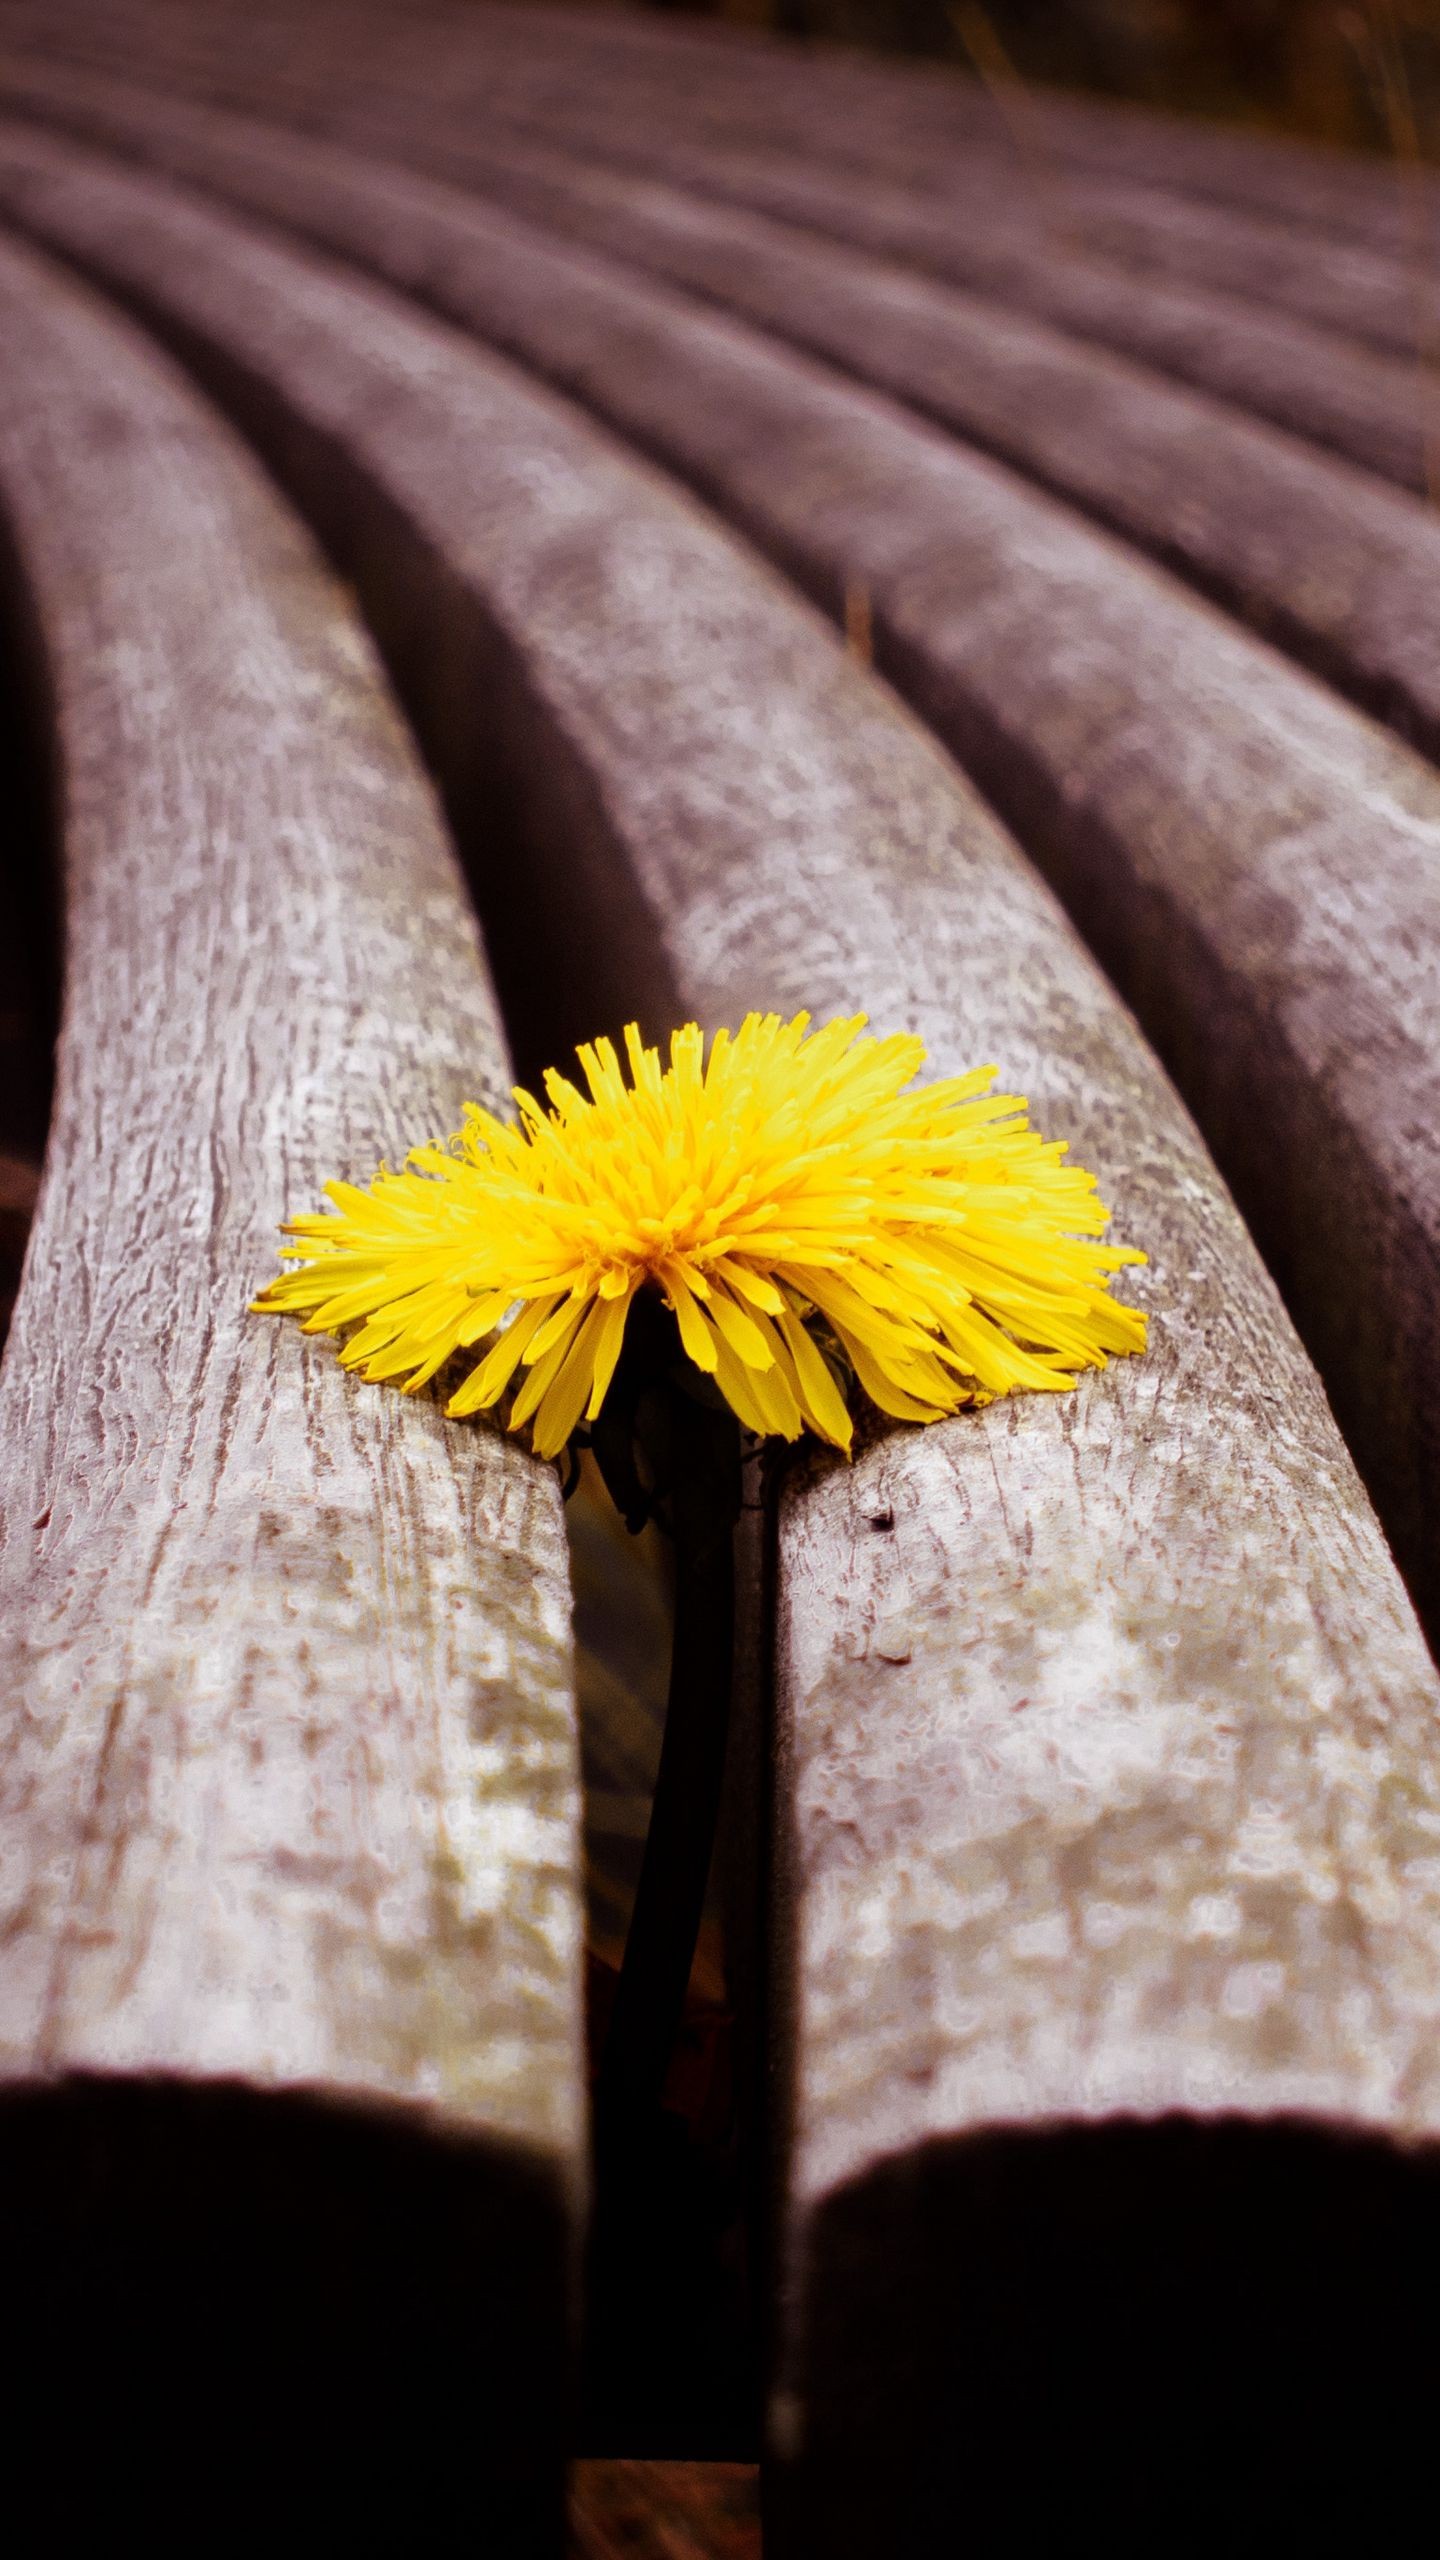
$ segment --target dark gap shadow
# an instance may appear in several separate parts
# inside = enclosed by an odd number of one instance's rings
[[[504,2142],[447,2140],[418,2118],[250,2086],[84,2078],[0,2098],[0,2260],[6,2268],[6,2417],[11,2456],[43,2504],[46,2543],[144,2518],[158,2546],[424,2550],[434,2537],[511,2560],[561,2551],[566,2385],[553,2345],[564,2333],[571,2272],[564,2262],[565,2205],[552,2170]]]
[[[795,2270],[799,2342],[785,2402],[790,2458],[771,2479],[772,2550],[780,2560],[869,2560],[882,2551],[931,2560],[1019,2551],[1068,2551],[1092,2533],[1108,2555],[1408,2550],[1430,2499],[1440,2354],[1440,2166],[1435,2155],[1329,2129],[1319,2120],[1170,2119],[995,2131],[929,2144],[879,2165],[823,2201],[806,2231]],[[902,2269],[909,2315],[902,2328],[892,2312],[896,2271]]]

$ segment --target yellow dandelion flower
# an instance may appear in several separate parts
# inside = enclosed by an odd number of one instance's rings
[[[553,1070],[544,1079],[549,1108],[517,1088],[518,1122],[508,1125],[473,1103],[450,1145],[425,1145],[366,1187],[328,1183],[333,1210],[291,1221],[285,1256],[298,1261],[255,1301],[260,1311],[305,1313],[309,1332],[349,1332],[339,1358],[366,1377],[419,1389],[456,1355],[488,1345],[446,1408],[457,1416],[495,1405],[519,1377],[508,1419],[552,1457],[605,1401],[637,1290],[654,1289],[673,1311],[682,1348],[752,1431],[795,1439],[805,1429],[848,1451],[853,1432],[844,1389],[852,1377],[887,1415],[924,1423],[1016,1388],[1067,1389],[1079,1370],[1144,1347],[1145,1317],[1109,1295],[1109,1275],[1144,1254],[1093,1242],[1109,1221],[1093,1179],[1029,1126],[1021,1098],[993,1092],[994,1068],[917,1087],[926,1052],[918,1037],[869,1035],[864,1014],[813,1029],[806,1016],[752,1015],[706,1044],[693,1022],[672,1035],[669,1066],[627,1028],[628,1083],[613,1043],[602,1038],[578,1052],[589,1096]]]

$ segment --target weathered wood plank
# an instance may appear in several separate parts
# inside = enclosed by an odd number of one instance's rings
[[[1165,111],[1144,110],[1116,100],[1037,91],[1034,95],[1040,146],[1065,165],[1129,178],[1170,191],[1282,218],[1296,227],[1334,231],[1408,263],[1440,217],[1440,188],[1433,170],[1275,131],[1246,132]]]
[[[773,115],[777,97],[789,108],[787,138],[796,148],[832,151],[839,165],[872,166],[881,145],[891,170],[917,190],[942,185],[969,156],[1004,149],[1017,173],[1059,189],[1069,168],[1282,218],[1289,224],[1353,237],[1403,259],[1414,253],[1417,218],[1440,215],[1440,189],[1432,175],[1277,132],[1244,132],[1175,113],[1021,81],[1003,96],[954,64],[818,50],[726,24],[642,13],[503,6],[492,0],[480,27],[451,10],[432,9],[425,58],[432,61],[446,33],[451,40],[444,66],[458,96],[466,66],[473,70],[483,28],[487,76],[497,60],[506,72],[526,55],[532,80],[544,63],[557,80],[579,58],[587,75],[622,54],[631,79],[643,70],[673,96],[682,79],[708,112],[718,100],[728,115]],[[367,13],[367,60],[396,74],[415,61],[415,46],[381,48],[387,31],[384,13]]]
[[[1415,212],[1440,213],[1440,187],[1431,175],[1283,133],[1241,131],[1173,112],[1019,80],[1004,95],[957,64],[795,44],[783,35],[666,13],[489,4],[478,23],[474,12],[436,6],[431,1],[423,56],[430,63],[440,57],[454,93],[478,104],[475,76],[551,73],[552,83],[622,61],[629,80],[646,79],[653,104],[679,93],[699,112],[767,119],[784,107],[786,140],[795,148],[832,151],[841,165],[871,167],[877,148],[915,190],[940,184],[971,156],[1005,152],[1034,176],[1060,178],[1067,167],[1278,217],[1295,226],[1350,235],[1403,257],[1413,248]],[[414,42],[395,41],[393,17],[373,7],[361,13],[367,60],[380,73],[403,74],[417,59]]]
[[[136,2365],[152,2354],[185,2396],[197,2324],[219,2320],[200,2440],[244,2426],[228,2397],[251,2356],[346,2449],[325,2493],[351,2521],[411,2497],[434,2413],[464,2403],[483,2486],[421,2477],[419,2513],[481,2516],[502,2549],[531,2554],[558,2534],[569,2256],[583,2196],[577,1802],[564,1545],[556,1480],[511,1444],[345,1380],[326,1349],[245,1310],[273,1263],[275,1222],[336,1169],[363,1175],[507,1075],[479,946],[431,795],[351,610],[250,458],[184,382],[58,270],[4,248],[0,482],[48,667],[62,784],[69,967],[54,1116],[34,1239],[0,1386],[0,1593],[7,1700],[0,1795],[5,1941],[0,2059],[11,2319],[51,2343],[111,2318],[109,2284],[132,2290]],[[398,2321],[414,2358],[380,2443],[363,2414]],[[265,2440],[236,2492],[274,2505],[282,2464]],[[111,2337],[109,2390],[127,2393],[127,2347]],[[140,2468],[168,2514],[178,2491],[146,2459]]]
[[[403,153],[505,208],[679,284],[840,365],[1010,463],[1200,587],[1435,758],[1440,755],[1440,522],[1431,508],[1261,423],[1039,324],[762,217],[485,132],[470,120],[427,115],[418,125],[389,118],[387,129]],[[157,98],[135,85],[40,70],[24,80],[24,102],[69,129],[252,207],[343,253],[393,207],[392,227],[464,213],[446,186],[433,193],[317,138],[288,140],[260,121]],[[408,285],[417,271],[391,257],[386,270]]]
[[[69,52],[106,50],[121,70],[163,40],[165,59],[193,76],[223,76],[239,18],[242,37],[259,29],[282,76],[302,65],[359,72],[375,94],[413,94],[418,79],[457,106],[484,112],[612,90],[650,114],[673,119],[678,104],[695,132],[754,144],[777,140],[791,153],[933,196],[977,162],[1018,188],[1063,202],[1067,179],[1100,179],[1280,221],[1290,228],[1362,244],[1409,269],[1421,238],[1440,220],[1440,187],[1429,172],[1286,134],[1242,132],[1170,112],[1023,82],[1003,97],[956,64],[799,47],[777,32],[654,12],[501,5],[394,9],[316,0],[299,23],[290,11],[157,8],[154,0],[92,0],[82,20],[58,20],[39,0],[0,0],[0,24],[27,34],[37,26]]]
[[[802,161],[852,193],[899,187],[951,227],[995,224],[1050,254],[1076,249],[1132,279],[1151,275],[1266,308],[1411,359],[1425,336],[1423,281],[1432,249],[1422,204],[1397,206],[1398,220],[1362,234],[1326,218],[1313,190],[1303,215],[1171,188],[1155,170],[1142,174],[1051,154],[1041,138],[1042,118],[1017,111],[1023,144],[973,88],[961,92],[972,112],[937,143],[916,127],[916,103],[949,94],[943,79],[897,91],[890,66],[867,59],[814,64],[773,45],[697,48],[670,29],[571,19],[564,12],[424,11],[419,30],[400,31],[390,12],[359,7],[315,14],[298,44],[285,22],[219,12],[197,36],[162,9],[134,12],[116,54],[139,38],[202,80],[224,79],[257,39],[279,87],[299,71],[325,85],[358,74],[371,96],[542,120],[558,112],[581,134],[647,136],[688,153],[715,145]]]
[[[1287,135],[1242,132],[1171,113],[1022,82],[1003,96],[954,63],[823,49],[738,25],[650,11],[501,5],[409,7],[401,20],[386,6],[316,3],[298,28],[290,12],[246,9],[243,30],[261,25],[279,63],[348,64],[378,92],[405,91],[428,73],[464,108],[613,86],[654,114],[683,110],[694,129],[782,145],[872,180],[883,173],[918,193],[942,191],[968,164],[1000,165],[1013,183],[1061,194],[1068,175],[1116,180],[1350,239],[1407,263],[1415,251],[1417,222],[1440,212],[1440,189],[1427,174]],[[223,64],[236,13],[107,2],[86,12],[88,37],[104,31],[130,50],[163,32],[169,52],[208,72]],[[34,19],[37,0],[4,0],[6,18]]]
[[[375,94],[429,94],[481,113],[491,96],[527,115],[554,102],[698,143],[730,141],[832,167],[854,191],[878,182],[922,192],[952,224],[985,218],[999,199],[1017,227],[1041,239],[1061,235],[1103,260],[1292,312],[1330,329],[1410,356],[1426,334],[1422,295],[1433,244],[1405,218],[1361,238],[1333,228],[1313,190],[1303,214],[1173,189],[1160,166],[1142,172],[1072,155],[1064,162],[1050,153],[1043,135],[1065,117],[1027,115],[1022,97],[1013,99],[1008,127],[977,89],[952,82],[861,57],[818,63],[766,42],[696,46],[690,32],[542,10],[520,14],[427,12],[424,45],[407,43],[384,13],[363,8],[311,32],[311,65],[358,57]],[[934,142],[927,136],[928,115],[942,102],[951,109],[947,130]]]
[[[1341,2213],[1366,2157],[1335,2129],[1420,2141],[1440,2124],[1437,1684],[1322,1396],[1214,1173],[1143,1045],[1034,875],[939,753],[806,611],[713,524],[552,397],[385,294],[148,181],[71,160],[26,212],[184,344],[326,525],[384,627],[427,635],[404,659],[410,702],[458,806],[504,792],[526,821],[527,862],[480,878],[503,947],[544,953],[557,999],[730,1018],[750,1004],[853,1006],[922,1031],[940,1069],[991,1054],[1104,1179],[1125,1227],[1152,1246],[1156,1349],[1064,1400],[1026,1399],[790,1476],[779,1517],[776,1956],[786,2074],[777,2457],[792,2486],[791,2547],[872,2558],[877,2503],[905,2488],[896,2457],[958,2438],[951,2363],[871,2421],[872,2371],[948,2281],[951,2350],[982,2361],[992,2342],[967,2309],[963,2241],[886,2202],[930,2161],[956,2206],[983,2194],[981,2128],[1028,2127],[1061,2196],[1084,2203],[1089,2140],[1147,2202],[1159,2248],[1270,2191],[1261,2154],[1198,2141],[1182,2186],[1158,2120],[1176,2112],[1266,2125],[1294,2168],[1306,2118]],[[1185,2302],[1164,2292],[1145,2356],[1163,2354],[1202,2460],[1230,2491],[1223,2369],[1191,2359]],[[1014,2184],[988,2223],[997,2257],[1022,2249],[1032,2201]],[[1116,2321],[1147,2312],[1142,2251],[1117,2252]],[[1307,2341],[1353,2381],[1375,2331]],[[1096,2498],[1136,2455],[1112,2431],[1091,2447]],[[1279,2314],[1282,2271],[1267,2261],[1251,2296],[1257,2330]],[[1336,2449],[1342,2470],[1369,2479],[1377,2436],[1363,2428]],[[843,2434],[850,2520],[829,2501],[824,2456]],[[1054,2375],[1024,2413],[1040,2434],[1064,2415]],[[979,2497],[989,2447],[958,2436]]]
[[[1387,353],[1277,309],[1261,312],[1233,296],[1153,275],[1121,273],[1067,234],[1039,238],[1018,224],[998,194],[965,208],[963,217],[892,185],[847,183],[813,163],[717,143],[675,145],[660,121],[600,120],[573,112],[546,116],[545,127],[576,147],[783,221],[1024,313],[1235,405],[1422,494],[1428,494],[1427,424],[1434,402],[1425,374],[1411,358]],[[327,130],[384,144],[394,122],[388,106],[323,104],[314,91],[316,120]],[[534,131],[534,118],[516,119],[519,128]]]
[[[827,144],[840,165],[867,164],[881,141],[893,172],[917,190],[942,184],[967,157],[1003,149],[1029,180],[1061,185],[1069,168],[1282,218],[1290,225],[1347,235],[1403,259],[1414,251],[1417,219],[1440,216],[1440,187],[1431,173],[1276,131],[1242,131],[1181,113],[1020,81],[1003,95],[954,63],[818,49],[734,24],[642,13],[506,6],[491,0],[480,29],[453,11],[432,9],[424,56],[432,61],[446,32],[453,39],[444,64],[457,96],[467,66],[473,74],[482,27],[487,83],[496,62],[507,72],[524,55],[532,81],[544,61],[556,81],[581,59],[587,75],[622,54],[632,79],[643,69],[673,95],[682,77],[708,110],[718,97],[727,114],[773,114],[777,97],[789,106],[788,139],[797,149]],[[381,49],[388,28],[383,13],[367,13],[366,60],[396,73],[415,61],[415,47]]]
[[[564,69],[541,83],[487,78],[475,114],[490,125],[508,121],[519,139],[545,137],[813,231],[1021,311],[1247,409],[1420,493],[1428,494],[1427,424],[1433,405],[1425,376],[1412,359],[1385,354],[1275,309],[1258,312],[1237,297],[1120,270],[1084,252],[1067,231],[1040,238],[1014,218],[999,187],[967,207],[962,221],[925,194],[879,178],[848,183],[818,157],[742,145],[723,132],[676,139],[672,113],[607,107],[605,87]],[[364,20],[343,45],[319,20],[304,46],[245,39],[232,23],[199,49],[186,46],[176,25],[148,11],[123,41],[113,35],[107,51],[123,76],[133,71],[137,52],[167,84],[179,80],[203,96],[254,105],[403,157],[436,121],[456,120],[465,85],[429,47],[408,49],[403,69],[385,58],[385,77],[365,73]],[[75,29],[48,21],[23,24],[27,43],[74,51]],[[18,54],[8,72],[21,99],[31,60]],[[99,39],[92,29],[81,55],[92,59]]]
[[[667,291],[555,244],[501,213],[457,204],[402,176],[311,180],[280,141],[249,155],[246,191],[307,224],[550,375],[687,476],[836,611],[855,580],[868,590],[881,663],[1019,828],[1180,1076],[1307,1333],[1422,1605],[1440,1624],[1440,1343],[1433,1317],[1440,1279],[1440,787],[1431,768],[1069,512],[870,394]],[[157,226],[165,198],[52,140],[8,130],[0,170],[4,200],[122,269],[100,235],[148,200]]]

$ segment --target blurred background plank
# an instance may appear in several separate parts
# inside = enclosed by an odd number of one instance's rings
[[[576,2464],[572,2473],[569,2560],[758,2560],[761,2550],[758,2471],[747,2464],[594,2460]]]

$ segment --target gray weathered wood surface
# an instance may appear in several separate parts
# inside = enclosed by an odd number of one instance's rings
[[[398,173],[314,174],[279,141],[243,153],[244,186],[539,368],[695,482],[813,592],[837,606],[854,580],[869,592],[880,663],[949,743],[1057,883],[1190,1097],[1306,1331],[1424,1609],[1440,1609],[1440,1341],[1433,1319],[1440,1269],[1440,786],[1431,767],[1072,513],[868,392],[657,285]],[[0,172],[5,202],[123,278],[126,230],[183,218],[172,198],[47,136],[9,127]]]
[[[458,104],[521,110],[572,101],[577,89],[613,93],[654,114],[683,113],[691,134],[726,133],[749,142],[779,141],[788,150],[874,181],[885,173],[917,195],[941,195],[976,164],[1016,191],[1063,199],[1067,180],[1116,182],[1189,209],[1211,205],[1339,242],[1352,241],[1406,266],[1414,255],[1418,226],[1440,217],[1440,187],[1432,173],[1271,132],[1260,135],[1110,99],[1025,84],[1004,92],[955,65],[798,44],[734,24],[646,10],[487,5],[409,7],[400,18],[380,0],[314,0],[300,21],[286,7],[190,6],[171,0],[105,0],[57,21],[39,0],[5,0],[4,21],[17,27],[44,24],[68,50],[108,49],[117,63],[163,39],[166,60],[196,78],[224,77],[235,43],[261,30],[280,75],[348,59],[377,90],[409,94],[436,82]]]
[[[1046,148],[1046,121],[1012,93],[1006,119],[972,86],[868,61],[789,56],[772,45],[677,43],[668,30],[561,12],[487,12],[475,25],[438,12],[425,48],[408,45],[384,12],[361,12],[362,58],[373,91],[451,99],[466,112],[483,112],[492,96],[521,115],[584,102],[586,118],[660,129],[691,144],[728,139],[832,168],[858,193],[879,182],[922,193],[953,222],[967,224],[1001,204],[1014,229],[1052,247],[1058,238],[1133,273],[1155,272],[1285,311],[1409,354],[1424,327],[1422,290],[1427,248],[1398,186],[1391,190],[1394,220],[1362,237],[1332,217],[1314,189],[1302,218],[1280,205],[1261,208],[1212,189],[1201,199],[1169,184],[1160,153],[1144,172]],[[917,95],[953,107],[958,93],[962,118],[934,142],[913,109]],[[333,26],[312,32],[312,66],[340,54]]]
[[[463,106],[571,104],[577,92],[615,96],[646,114],[683,117],[687,133],[772,143],[870,182],[887,175],[917,194],[942,195],[977,166],[1013,195],[1065,202],[1067,185],[1084,193],[1096,179],[1133,191],[1141,223],[1159,198],[1162,212],[1192,213],[1206,205],[1317,236],[1326,247],[1350,240],[1405,266],[1415,253],[1417,219],[1434,221],[1440,201],[1434,177],[1327,146],[1211,126],[1192,119],[1026,84],[1000,92],[953,65],[789,43],[736,25],[643,10],[510,7],[408,9],[400,21],[384,4],[315,0],[300,25],[287,9],[166,6],[165,0],[111,0],[63,29],[64,39],[150,44],[163,32],[168,56],[199,76],[224,75],[237,32],[243,42],[259,27],[281,73],[349,58],[376,90],[413,95],[427,83]],[[36,0],[9,0],[9,13],[34,18]]]
[[[1440,523],[1427,505],[1258,421],[1036,322],[761,216],[498,135],[465,117],[406,119],[383,107],[366,118],[366,135],[512,211],[666,278],[840,365],[1014,466],[1185,576],[1434,757],[1440,749]],[[372,227],[388,190],[373,161],[309,137],[289,144],[266,124],[152,95],[141,86],[41,65],[8,84],[26,109],[289,223],[342,252]],[[399,180],[394,202],[426,211],[424,188]],[[461,207],[441,191],[427,200],[440,224]]]
[[[1046,891],[944,757],[808,611],[722,531],[555,398],[388,295],[161,185],[56,156],[25,213],[186,347],[337,544],[403,670],[409,703],[457,806],[509,805],[526,858],[475,872],[500,952],[547,953],[553,1004],[730,1018],[750,1004],[854,1006],[922,1030],[941,1070],[988,1054],[1101,1176],[1125,1232],[1152,1247],[1156,1348],[1063,1400],[1025,1399],[923,1434],[889,1434],[849,1469],[817,1462],[786,1481],[778,1530],[778,1812],[783,1848],[775,1921],[787,2094],[777,2454],[794,2483],[794,2547],[873,2554],[874,2499],[892,2479],[897,2439],[867,2430],[873,2347],[900,2347],[929,2292],[936,2253],[925,2215],[894,2208],[887,2179],[930,2161],[945,2196],[972,2196],[977,2129],[1163,2118],[1311,2120],[1342,2194],[1351,2159],[1331,2129],[1414,2141],[1440,2123],[1440,1871],[1435,1678],[1322,1394],[1215,1175],[1153,1061]],[[1202,2150],[1182,2191],[1160,2136],[1137,2175],[1163,2235],[1203,2214],[1219,2155]],[[954,2441],[946,2368],[937,2364],[905,2415],[919,2436]],[[851,2521],[826,2501],[824,2450],[845,2440]],[[1210,2382],[1186,2365],[1197,2425],[1217,2424]],[[1184,2324],[1172,2299],[1163,2335],[1183,2358]]]
[[[249,102],[375,148],[395,148],[398,132],[417,136],[470,96],[481,123],[508,122],[519,136],[557,136],[576,152],[654,173],[956,285],[1213,393],[1425,495],[1433,467],[1426,454],[1431,392],[1418,364],[1274,307],[1098,259],[1064,224],[1017,223],[1003,178],[956,216],[925,187],[907,187],[892,168],[857,172],[775,137],[769,98],[777,54],[766,50],[764,80],[746,73],[746,96],[762,125],[756,139],[745,121],[705,114],[694,129],[694,80],[664,70],[675,28],[630,27],[627,43],[661,55],[660,95],[612,95],[604,64],[559,43],[559,13],[511,12],[504,60],[484,49],[484,31],[506,15],[492,6],[464,13],[456,55],[438,51],[434,22],[423,45],[387,46],[388,13],[307,14],[305,28],[268,26],[248,12],[193,21],[147,0],[136,10],[92,8],[63,19],[29,0],[4,0],[18,70],[31,50],[132,75],[140,58],[160,80],[224,102]],[[833,141],[851,146],[875,124],[877,67],[863,63],[860,91],[833,120]],[[612,47],[620,19],[586,31]],[[463,68],[479,43],[485,77]],[[910,142],[898,162],[910,170]]]
[[[506,2346],[471,2341],[495,2472],[493,2527],[504,2549],[542,2549],[558,2511],[568,2276],[583,2200],[577,1797],[564,1544],[556,1479],[509,1442],[343,1377],[329,1349],[245,1308],[274,1265],[275,1223],[334,1171],[360,1176],[506,1082],[506,1057],[476,935],[432,797],[352,609],[250,457],[175,372],[58,270],[7,244],[1,265],[0,498],[14,531],[53,685],[61,782],[68,953],[63,1037],[44,1185],[0,1389],[0,1621],[7,1707],[0,1784],[4,1949],[0,2020],[7,2211],[53,2233],[39,2299],[66,2299],[64,2232],[90,2191],[58,2170],[75,2124],[115,2183],[115,2222],[66,2317],[103,2320],[106,2249],[131,2246],[175,2274],[173,2352],[201,2316],[204,2217],[225,2193],[256,2254],[240,2281],[269,2288],[281,2367],[333,2319],[357,2362],[384,2355],[401,2282],[427,2373],[462,2292],[486,2294]],[[389,2127],[370,2177],[372,2248],[350,2239],[333,2306],[303,2275],[367,2120]],[[156,2112],[190,2093],[199,2112],[170,2195],[148,2165],[167,2149]],[[421,2442],[398,2418],[369,2475],[377,2500]],[[253,2196],[267,2176],[293,2196],[273,2231]],[[425,2255],[397,2272],[388,2213]]]
[[[1203,200],[1171,186],[1158,166],[1144,173],[1046,150],[1043,119],[1027,112],[1023,94],[1010,100],[1008,122],[968,84],[959,93],[972,113],[936,144],[915,128],[913,75],[906,94],[884,64],[787,58],[774,48],[710,47],[703,60],[645,37],[617,44],[614,27],[545,13],[511,27],[488,13],[474,32],[454,23],[417,58],[378,17],[371,20],[369,79],[376,90],[416,90],[426,79],[468,111],[482,110],[493,92],[520,114],[555,101],[666,130],[690,143],[727,138],[833,168],[856,193],[877,182],[922,192],[956,224],[984,218],[999,202],[1014,229],[1052,246],[1057,238],[1132,273],[1155,273],[1291,313],[1389,349],[1412,354],[1423,322],[1420,293],[1427,247],[1404,217],[1364,238],[1334,230],[1317,194],[1304,218],[1211,193]],[[924,86],[936,101],[954,99],[956,84],[932,77]]]

